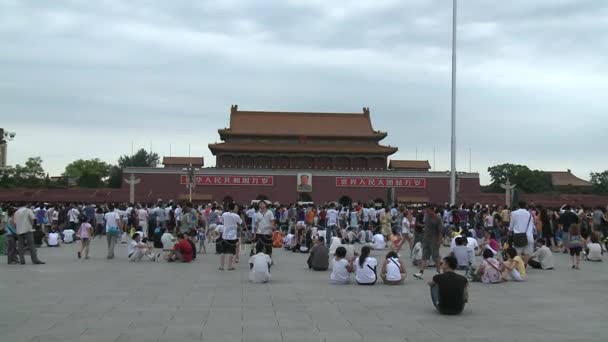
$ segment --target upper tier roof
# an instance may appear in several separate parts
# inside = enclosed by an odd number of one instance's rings
[[[555,186],[573,186],[590,187],[594,185],[589,182],[579,178],[571,173],[571,169],[566,171],[544,171],[550,175],[552,180],[552,184]]]
[[[371,123],[369,108],[363,108],[363,113],[325,113],[291,112],[245,111],[239,111],[237,105],[231,107],[230,127],[218,130],[221,136],[239,135],[244,136],[297,136],[320,137],[375,138],[380,139],[386,137],[386,133],[374,130]]]
[[[428,160],[390,160],[389,165],[389,169],[400,170],[424,170],[428,171],[431,167]]]
[[[162,164],[166,167],[176,167],[187,166],[191,165],[195,167],[200,167],[204,166],[204,159],[201,157],[163,157],[163,161]]]

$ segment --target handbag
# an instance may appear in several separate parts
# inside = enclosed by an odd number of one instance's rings
[[[110,227],[108,230],[107,234],[114,236],[118,236],[120,233],[120,229],[117,227]]]
[[[517,233],[513,234],[513,245],[520,248],[522,247],[526,247],[528,244],[527,231],[528,233],[530,223],[531,221],[532,215],[530,212],[530,217],[528,222],[527,225],[526,232],[524,233]]]

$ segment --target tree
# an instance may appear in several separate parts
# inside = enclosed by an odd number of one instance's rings
[[[606,170],[600,173],[593,173],[595,172],[590,173],[591,183],[593,184],[595,192],[601,194],[608,194],[608,170]]]
[[[87,160],[80,159],[73,162],[66,166],[63,176],[69,178],[76,179],[77,185],[81,187],[87,187],[92,188],[101,187],[104,185],[104,181],[110,174],[111,165],[102,161],[97,158],[93,159]]]
[[[110,171],[110,176],[107,184],[111,187],[119,188],[122,184],[123,178],[122,168],[127,167],[155,167],[160,163],[160,158],[157,153],[149,152],[142,148],[133,155],[124,155],[119,158],[118,162],[118,166],[113,166]]]
[[[160,163],[160,158],[157,153],[149,152],[142,148],[133,155],[132,156],[126,155],[121,156],[118,161],[118,165],[122,168],[127,167],[155,167]]]
[[[39,187],[44,185],[45,172],[42,166],[42,159],[39,157],[30,157],[23,166],[18,164],[13,167],[9,166],[0,171],[0,185],[4,187]]]
[[[547,192],[552,190],[552,181],[549,174],[539,170],[530,170],[526,165],[509,164],[508,163],[487,168],[492,180],[492,184],[489,186],[484,188],[484,191],[490,191],[497,192],[502,191],[499,184],[504,184],[508,179],[512,184],[516,184],[518,189],[528,193],[534,193]]]

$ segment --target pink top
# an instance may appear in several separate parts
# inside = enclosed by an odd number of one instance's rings
[[[90,229],[92,229],[92,226],[88,223],[84,222],[86,223],[82,223],[79,229],[78,234],[80,237],[81,238],[90,238]]]

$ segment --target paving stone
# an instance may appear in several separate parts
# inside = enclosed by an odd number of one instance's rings
[[[557,270],[553,271],[529,270],[528,282],[485,285],[474,283],[469,286],[470,302],[460,317],[439,316],[432,307],[426,282],[409,278],[404,286],[333,286],[328,284],[329,272],[310,272],[305,265],[306,255],[276,250],[271,284],[257,285],[247,283],[248,264],[239,263],[236,271],[217,271],[219,259],[215,254],[201,255],[190,265],[145,262],[131,263],[126,260],[126,245],[118,245],[115,260],[105,260],[105,241],[93,240],[90,259],[86,263],[75,258],[76,244],[55,249],[41,248],[39,254],[48,264],[38,267],[0,264],[0,342],[47,341],[110,341],[115,342],[164,341],[350,341],[456,341],[496,342],[563,341],[599,342],[605,340],[608,300],[604,293],[608,280],[607,263],[583,263],[583,270],[570,270],[568,255],[555,254]],[[435,271],[430,270],[424,274],[427,281]],[[408,275],[416,270],[408,266]],[[373,255],[380,256],[384,253],[375,251]]]

